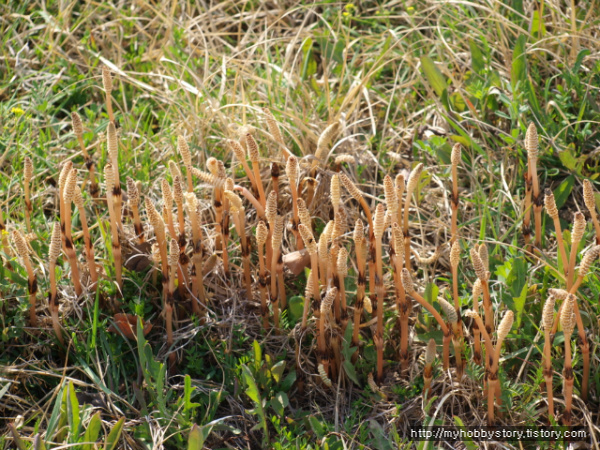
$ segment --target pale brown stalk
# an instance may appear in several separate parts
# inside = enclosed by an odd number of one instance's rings
[[[321,234],[319,238],[318,245],[319,274],[321,283],[323,286],[327,286],[328,264],[328,245],[333,232],[334,222],[330,220],[326,225]]]
[[[91,280],[91,284],[90,289],[96,290],[98,286],[97,282],[98,280],[98,276],[97,267],[95,261],[95,254],[88,226],[87,217],[85,210],[84,201],[80,187],[76,184],[73,200],[78,210],[84,238],[85,253]]]
[[[449,328],[452,328],[452,341],[455,353],[456,367],[457,376],[459,383],[462,378],[464,369],[462,357],[462,346],[463,342],[462,337],[462,322],[460,322],[454,306],[444,299],[440,297],[438,301],[448,320]]]
[[[433,375],[433,363],[435,359],[436,355],[436,344],[434,339],[432,337],[428,343],[425,354],[425,364],[423,372],[424,381],[423,396],[425,397],[429,397],[430,388]]]
[[[65,227],[65,212],[64,191],[68,175],[73,168],[73,163],[69,160],[63,164],[59,177],[58,187],[59,199],[59,211],[61,228],[61,232],[63,236],[62,243],[62,249],[66,252],[64,237]]]
[[[265,214],[269,228],[269,232],[267,240],[266,249],[266,259],[267,269],[271,274],[271,276],[275,276],[276,267],[271,266],[272,262],[273,254],[272,240],[273,230],[278,212],[277,201],[277,197],[275,193],[271,191],[268,196],[268,197],[265,209]]]
[[[355,245],[357,268],[357,290],[354,313],[354,323],[352,341],[352,346],[356,347],[357,349],[352,358],[354,363],[358,355],[360,325],[364,304],[366,285],[366,241],[364,235],[364,227],[363,222],[359,219],[357,219],[354,230],[353,237]]]
[[[345,285],[345,277],[347,276],[348,272],[347,262],[348,258],[348,252],[345,247],[341,247],[338,253],[337,262],[337,273],[339,280],[339,294],[341,306],[341,314],[340,321],[341,319],[342,330],[345,330],[348,319],[347,304]]]
[[[543,201],[539,187],[539,183],[537,173],[538,148],[539,144],[537,130],[534,124],[530,123],[527,130],[525,140],[525,145],[528,156],[528,168],[532,186],[531,199],[533,205],[535,224],[535,248],[541,248],[541,216]]]
[[[271,291],[270,289],[271,302],[273,306],[274,327],[276,331],[279,329],[279,300],[277,286],[282,281],[276,275],[277,266],[281,257],[281,246],[283,234],[283,217],[277,215],[272,223],[272,238],[271,236],[272,246],[271,275]]]
[[[407,183],[405,205],[404,203],[403,228],[403,232],[405,243],[405,248],[404,252],[405,258],[405,266],[410,272],[411,268],[410,255],[411,255],[409,222],[409,210],[412,197],[417,187],[423,168],[423,164],[419,163],[411,172]]]
[[[180,251],[176,239],[171,239],[170,242],[168,260],[169,264],[168,287],[168,291],[167,300],[165,306],[166,327],[167,335],[167,344],[170,350],[173,345],[173,312],[174,298],[173,296],[175,288],[175,279],[177,272]],[[175,370],[176,356],[174,352],[169,352],[169,367],[171,372]]]
[[[169,265],[167,246],[165,227],[165,224],[163,219],[156,209],[154,205],[150,199],[146,196],[145,201],[145,205],[149,221],[153,227],[160,255],[163,278],[162,282],[163,286],[163,306],[165,305],[168,297]]]
[[[117,188],[114,184],[115,181],[113,167],[111,163],[107,163],[104,170],[106,190],[107,190],[107,201],[110,219],[112,240],[111,242],[117,282],[120,289],[122,286],[122,262],[120,241],[119,234],[119,228],[115,211],[114,197],[114,193]]]
[[[90,188],[90,195],[95,198],[99,195],[100,190],[96,179],[95,170],[95,165],[93,160],[87,151],[83,139],[83,126],[81,118],[77,112],[72,112],[72,125],[73,131],[78,141],[79,146],[84,158],[85,164],[89,172]]]
[[[65,225],[64,236],[64,244],[71,269],[71,277],[74,287],[76,295],[80,296],[83,291],[80,278],[76,253],[72,236],[71,221],[72,213],[71,204],[73,200],[77,183],[77,174],[75,169],[72,169],[68,174],[63,194],[64,198]]]
[[[56,264],[61,248],[61,224],[55,221],[53,228],[49,250],[49,266],[50,288],[49,305],[54,331],[60,343],[64,346],[65,344],[58,315],[59,311],[59,306],[57,292],[56,269]]]
[[[552,219],[554,223],[557,243],[559,253],[562,260],[563,270],[568,283],[570,278],[568,272],[568,260],[562,235],[562,231],[558,211],[552,191],[546,188],[545,195],[545,206],[547,213]]]
[[[249,156],[252,166],[252,168],[257,187],[258,187],[258,194],[260,203],[264,206],[266,205],[266,198],[262,181],[260,173],[259,160],[260,156],[259,152],[258,145],[250,133],[247,133],[245,137]]]
[[[179,291],[182,297],[185,298],[187,294],[190,285],[188,265],[189,267],[189,258],[186,252],[187,242],[185,228],[183,183],[181,177],[178,175],[173,178],[173,194],[176,206],[177,206],[178,228],[179,232],[177,236],[178,244],[180,249],[179,270]]]
[[[565,360],[563,373],[564,385],[563,389],[565,398],[565,411],[563,415],[563,423],[567,426],[571,426],[572,416],[572,401],[574,378],[572,366],[571,345],[571,338],[576,323],[575,312],[576,297],[569,293],[563,304],[563,308],[560,316],[560,320],[564,335],[565,354],[564,357]]]
[[[256,227],[256,237],[258,250],[259,268],[259,287],[261,298],[261,313],[263,320],[263,327],[265,331],[269,329],[269,322],[268,318],[269,312],[267,304],[267,275],[266,266],[264,258],[264,249],[268,236],[268,230],[266,224],[261,220]]]
[[[107,66],[103,66],[102,71],[102,78],[103,86],[105,93],[106,104],[108,117],[110,122],[114,125],[115,121],[112,105],[112,100],[111,93],[113,89],[113,82],[110,70]]]
[[[288,158],[285,170],[288,179],[292,200],[293,216],[292,225],[292,229],[295,239],[297,251],[304,248],[303,243],[298,230],[299,219],[298,210],[298,189],[297,191],[298,182],[299,166],[297,158],[293,155]]]
[[[412,297],[433,315],[443,331],[444,338],[443,345],[444,343],[443,354],[443,366],[445,372],[449,369],[449,346],[451,338],[451,332],[442,317],[432,305],[415,290],[412,278],[408,269],[404,268],[402,271],[402,281],[406,293]]]
[[[384,219],[385,213],[383,204],[379,203],[376,208],[374,219],[375,255],[376,270],[375,281],[375,288],[377,296],[377,325],[374,340],[377,352],[377,380],[379,383],[383,381],[383,330],[384,326],[383,319],[383,315],[385,291],[383,283],[383,267],[382,244],[382,238],[385,226]]]
[[[583,237],[586,226],[585,216],[580,212],[575,212],[571,236],[571,245],[569,262],[567,272],[567,289],[570,289],[575,280],[575,270],[576,258],[579,251],[578,247]]]
[[[182,158],[184,165],[186,169],[187,189],[187,193],[193,193],[192,167],[192,159],[188,144],[186,140],[183,136],[179,135],[178,137],[177,144],[178,150]]]
[[[312,296],[315,301],[320,301],[320,287],[317,266],[318,268],[318,257],[317,244],[314,238],[312,231],[303,224],[300,224],[298,227],[300,234],[309,253],[311,260],[311,266],[312,288],[313,286]],[[302,330],[306,330],[308,315],[308,302],[305,301],[302,324]]]
[[[234,224],[240,240],[244,276],[244,280],[246,288],[246,296],[248,301],[252,301],[252,285],[250,263],[250,251],[245,232],[245,209],[243,206],[242,200],[233,192],[227,189],[224,193],[230,204],[230,209],[234,217]]]
[[[593,222],[596,234],[596,245],[600,245],[600,225],[597,214],[596,204],[594,191],[592,185],[590,181],[586,179],[583,183],[584,198],[584,202],[589,212]]]
[[[473,325],[474,345],[473,357],[475,364],[482,365],[481,339],[481,329],[480,331],[479,326],[476,321]],[[479,314],[479,305],[478,298],[482,295],[483,289],[481,284],[481,280],[477,279],[473,285],[472,295],[473,301],[473,310]]]
[[[543,365],[543,375],[545,379],[548,402],[548,413],[549,421],[552,423],[554,416],[553,387],[553,374],[551,354],[551,345],[552,347],[550,336],[553,324],[554,314],[555,297],[553,295],[549,295],[544,305],[542,317],[542,325],[544,333],[544,345],[542,365]]]
[[[36,305],[37,281],[29,255],[30,252],[28,244],[24,236],[19,231],[15,229],[12,234],[14,244],[17,250],[17,253],[21,258],[28,274],[28,288],[30,307],[30,327],[37,327]]]
[[[327,350],[327,345],[325,333],[328,326],[331,322],[330,317],[334,299],[337,294],[337,287],[331,287],[327,292],[320,305],[320,313],[317,326],[318,331],[317,340],[318,354],[326,374],[329,374],[330,362],[329,352]]]
[[[128,203],[133,215],[133,221],[134,229],[139,245],[145,242],[144,230],[143,226],[141,222],[139,211],[139,204],[140,196],[136,184],[132,178],[127,177],[127,185]]]
[[[270,167],[271,171],[272,188],[276,195],[279,200],[279,191],[280,193],[279,184],[280,170],[279,166],[276,162],[272,162]]]
[[[487,333],[491,335],[494,331],[494,318],[493,307],[490,296],[488,280],[489,278],[489,272],[483,262],[479,253],[475,248],[471,248],[470,252],[473,265],[476,274],[481,283],[481,286],[483,294],[483,304],[485,319]]]
[[[402,371],[407,371],[409,367],[409,352],[408,348],[409,332],[409,325],[408,321],[411,309],[410,302],[407,301],[404,287],[401,280],[404,263],[404,237],[400,226],[396,221],[392,225],[392,243],[390,252],[390,259],[393,263],[394,282],[396,291],[396,303],[399,317],[398,322],[400,333],[400,348],[399,357]]]
[[[202,262],[202,250],[201,211],[198,200],[194,193],[185,193],[186,201],[186,205],[188,209],[188,215],[190,219],[192,231],[192,236],[193,254],[192,259],[193,269],[192,288],[195,297],[192,302],[194,314],[202,318],[206,305],[206,298],[204,286]]]
[[[119,156],[118,147],[118,140],[115,125],[111,122],[109,122],[107,130],[107,152],[109,156],[111,165],[112,165],[114,174],[114,185],[112,195],[113,209],[119,229],[122,229],[122,195],[118,164],[118,154]]]
[[[246,160],[246,153],[241,145],[238,141],[232,140],[227,140],[228,145],[235,156],[242,165],[246,174],[252,185],[254,192],[258,192],[258,186],[257,186],[253,171],[250,168]]]

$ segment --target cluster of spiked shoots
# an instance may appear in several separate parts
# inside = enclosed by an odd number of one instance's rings
[[[334,217],[317,237],[310,209],[315,200],[314,177],[339,124],[331,124],[320,137],[314,161],[305,168],[287,148],[278,125],[269,110],[263,110],[269,133],[279,150],[279,163],[285,161],[285,178],[281,176],[278,161],[270,165],[271,184],[265,183],[259,146],[251,132],[243,132],[240,139],[226,142],[245,172],[250,186],[237,185],[228,175],[223,161],[207,158],[205,171],[193,167],[190,148],[184,136],[177,137],[177,148],[186,175],[178,163],[170,160],[168,168],[172,182],[161,178],[162,212],[148,196],[143,201],[150,226],[143,226],[140,211],[141,185],[128,177],[124,196],[119,168],[119,139],[112,108],[112,79],[107,69],[102,72],[109,121],[106,134],[108,160],[103,169],[114,280],[120,293],[124,283],[122,245],[128,235],[139,244],[153,241],[153,259],[162,274],[162,303],[168,346],[173,347],[178,306],[189,300],[191,313],[205,320],[208,298],[203,277],[209,264],[205,261],[203,227],[207,221],[195,191],[194,178],[211,187],[214,215],[214,242],[225,276],[233,279],[230,240],[231,221],[239,238],[244,294],[250,305],[257,287],[263,329],[281,333],[281,312],[288,306],[283,266],[285,230],[291,231],[288,248],[306,257],[310,264],[301,323],[296,336],[296,361],[301,362],[301,340],[313,322],[316,339],[318,376],[329,388],[342,372],[342,338],[349,323],[353,326],[351,347],[357,347],[352,360],[358,358],[361,329],[373,326],[372,334],[377,353],[376,376],[369,374],[370,387],[384,396],[377,386],[384,377],[384,311],[393,305],[397,311],[397,326],[400,342],[397,358],[404,373],[410,366],[409,318],[415,301],[431,314],[443,332],[442,355],[444,371],[450,370],[450,341],[453,345],[458,381],[464,376],[465,331],[458,288],[461,245],[458,233],[460,145],[453,146],[451,158],[451,238],[449,242],[453,301],[437,298],[444,316],[417,291],[411,257],[425,265],[428,261],[411,248],[410,206],[418,190],[423,164],[416,164],[406,181],[403,174],[383,178],[384,201],[377,200],[373,209],[355,183],[344,172],[331,175],[330,196]],[[559,322],[565,335],[565,423],[570,423],[573,383],[570,338],[577,323],[583,358],[582,398],[587,396],[589,373],[589,348],[576,299],[577,290],[600,252],[600,246],[593,247],[585,254],[576,276],[575,267],[579,244],[586,228],[583,214],[576,213],[568,258],[552,193],[546,192],[545,209],[554,222],[558,246],[567,288],[552,290],[544,308],[543,327],[545,335],[544,367],[549,399],[549,415],[553,417],[551,347]],[[58,184],[59,220],[53,226],[48,255],[50,280],[49,309],[57,339],[64,344],[59,318],[59,302],[55,268],[62,249],[69,262],[72,285],[77,296],[98,289],[100,277],[105,277],[97,263],[78,172],[70,160],[62,165]],[[494,346],[494,311],[490,294],[488,248],[483,242],[469,250],[477,278],[473,286],[473,306],[463,314],[473,319],[473,361],[480,365],[485,360],[489,424],[494,422],[494,406],[502,401],[498,376],[500,349],[513,324],[513,312],[507,311],[499,325]],[[529,158],[526,205],[532,205],[535,213],[535,246],[541,247],[541,196],[536,167],[538,143],[534,127],[530,126],[525,140]],[[28,275],[31,325],[35,327],[37,284],[27,239],[16,229],[11,236]],[[73,129],[85,162],[91,199],[100,196],[94,162],[84,144],[81,117],[73,112]],[[72,229],[72,203],[78,208],[87,268],[81,272]],[[353,258],[344,238],[352,234],[357,282],[353,303],[345,291],[349,260]],[[27,158],[24,167],[25,217],[28,231],[31,227],[30,185],[33,174],[33,162]],[[425,391],[430,392],[436,343],[430,340],[425,357]],[[591,185],[586,181],[583,192],[600,244],[600,232]],[[386,240],[393,279],[393,302],[388,302],[389,289],[385,284],[384,245]],[[342,186],[363,212],[349,232],[348,208],[351,199],[343,199]],[[246,228],[256,225],[257,269],[253,274],[251,240]],[[555,320],[554,309],[555,300],[564,300]],[[172,351],[169,355],[171,370],[176,366],[176,356]],[[483,298],[483,320],[479,309],[479,297]],[[528,209],[523,230],[529,230]],[[366,313],[375,317],[362,323]],[[335,161],[349,161],[342,154]],[[131,226],[124,218],[131,216]]]

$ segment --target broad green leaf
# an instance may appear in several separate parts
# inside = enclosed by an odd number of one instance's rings
[[[560,209],[565,203],[569,196],[574,185],[575,179],[573,175],[571,175],[564,180],[554,191],[554,195],[557,208]]]
[[[94,444],[97,440],[101,429],[101,415],[99,412],[92,416],[85,433],[83,440],[85,443],[82,448],[82,450],[93,450]]]
[[[262,364],[262,350],[259,343],[255,340],[253,343],[254,363],[255,373],[257,373],[260,371]]]
[[[432,59],[427,56],[421,56],[421,63],[423,72],[429,84],[439,97],[443,97],[442,96],[447,87],[447,83],[442,73],[436,66]]]
[[[258,404],[261,402],[259,390],[255,380],[250,370],[247,366],[243,365],[242,368],[242,372],[245,382],[247,386],[246,393],[250,398],[253,401]]]
[[[525,284],[522,289],[521,294],[517,297],[513,298],[514,303],[516,310],[516,322],[515,329],[519,328],[521,323],[522,315],[526,301],[528,290],[528,286]]]
[[[104,450],[114,450],[116,447],[120,438],[122,431],[125,419],[123,416],[113,427],[106,439],[104,447]]]
[[[53,436],[55,431],[61,420],[62,404],[63,394],[65,390],[64,384],[60,389],[56,398],[52,413],[48,422],[48,425],[46,433],[46,439],[51,440]]]
[[[286,363],[285,361],[280,361],[271,368],[271,373],[276,383],[279,383],[281,379],[285,369]]]
[[[526,63],[526,39],[525,35],[521,35],[517,40],[514,47],[512,59],[511,82],[514,91],[517,85],[517,83],[525,81],[527,68]]]
[[[312,430],[315,434],[318,439],[322,439],[327,431],[325,429],[319,420],[315,417],[311,415],[310,417],[309,415],[309,422]]]
[[[301,296],[292,296],[288,301],[288,308],[289,316],[296,322],[300,320],[303,316],[304,304],[305,299]]]
[[[485,67],[485,63],[483,55],[481,51],[473,39],[469,39],[469,45],[471,53],[471,62],[472,68],[475,73],[480,74],[484,71]]]
[[[202,450],[204,446],[205,437],[202,429],[196,424],[194,424],[190,432],[188,440],[188,450]]]
[[[538,39],[540,39],[544,37],[546,33],[546,29],[543,17],[540,19],[539,9],[534,9],[533,14],[533,18],[531,24],[531,34]]]
[[[559,152],[559,158],[563,165],[572,172],[575,172],[576,174],[580,174],[582,168],[586,158],[585,154],[582,158],[577,158],[574,153],[574,149],[570,147],[566,147],[565,149]]]
[[[79,404],[76,395],[73,383],[71,380],[68,385],[68,391],[67,414],[69,425],[70,431],[74,439],[78,437],[79,433],[80,416],[79,411]]]
[[[352,364],[351,360],[347,359],[346,358],[343,362],[343,366],[344,370],[351,381],[353,381],[357,386],[361,386],[358,380],[358,379],[354,365]]]

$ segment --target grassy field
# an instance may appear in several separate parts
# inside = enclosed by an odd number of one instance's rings
[[[220,449],[567,448],[566,442],[415,440],[409,430],[415,425],[468,427],[574,425],[588,433],[574,448],[600,448],[600,280],[597,275],[600,232],[594,223],[600,201],[600,10],[597,1],[432,1],[296,2],[288,1],[158,2],[3,1],[0,5],[0,312],[0,449]],[[138,208],[142,227],[134,227]]]

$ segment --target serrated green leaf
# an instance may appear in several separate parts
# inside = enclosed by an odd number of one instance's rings
[[[352,381],[358,386],[360,386],[354,365],[352,364],[351,360],[346,359],[343,363],[343,367],[346,374],[350,379]]]

